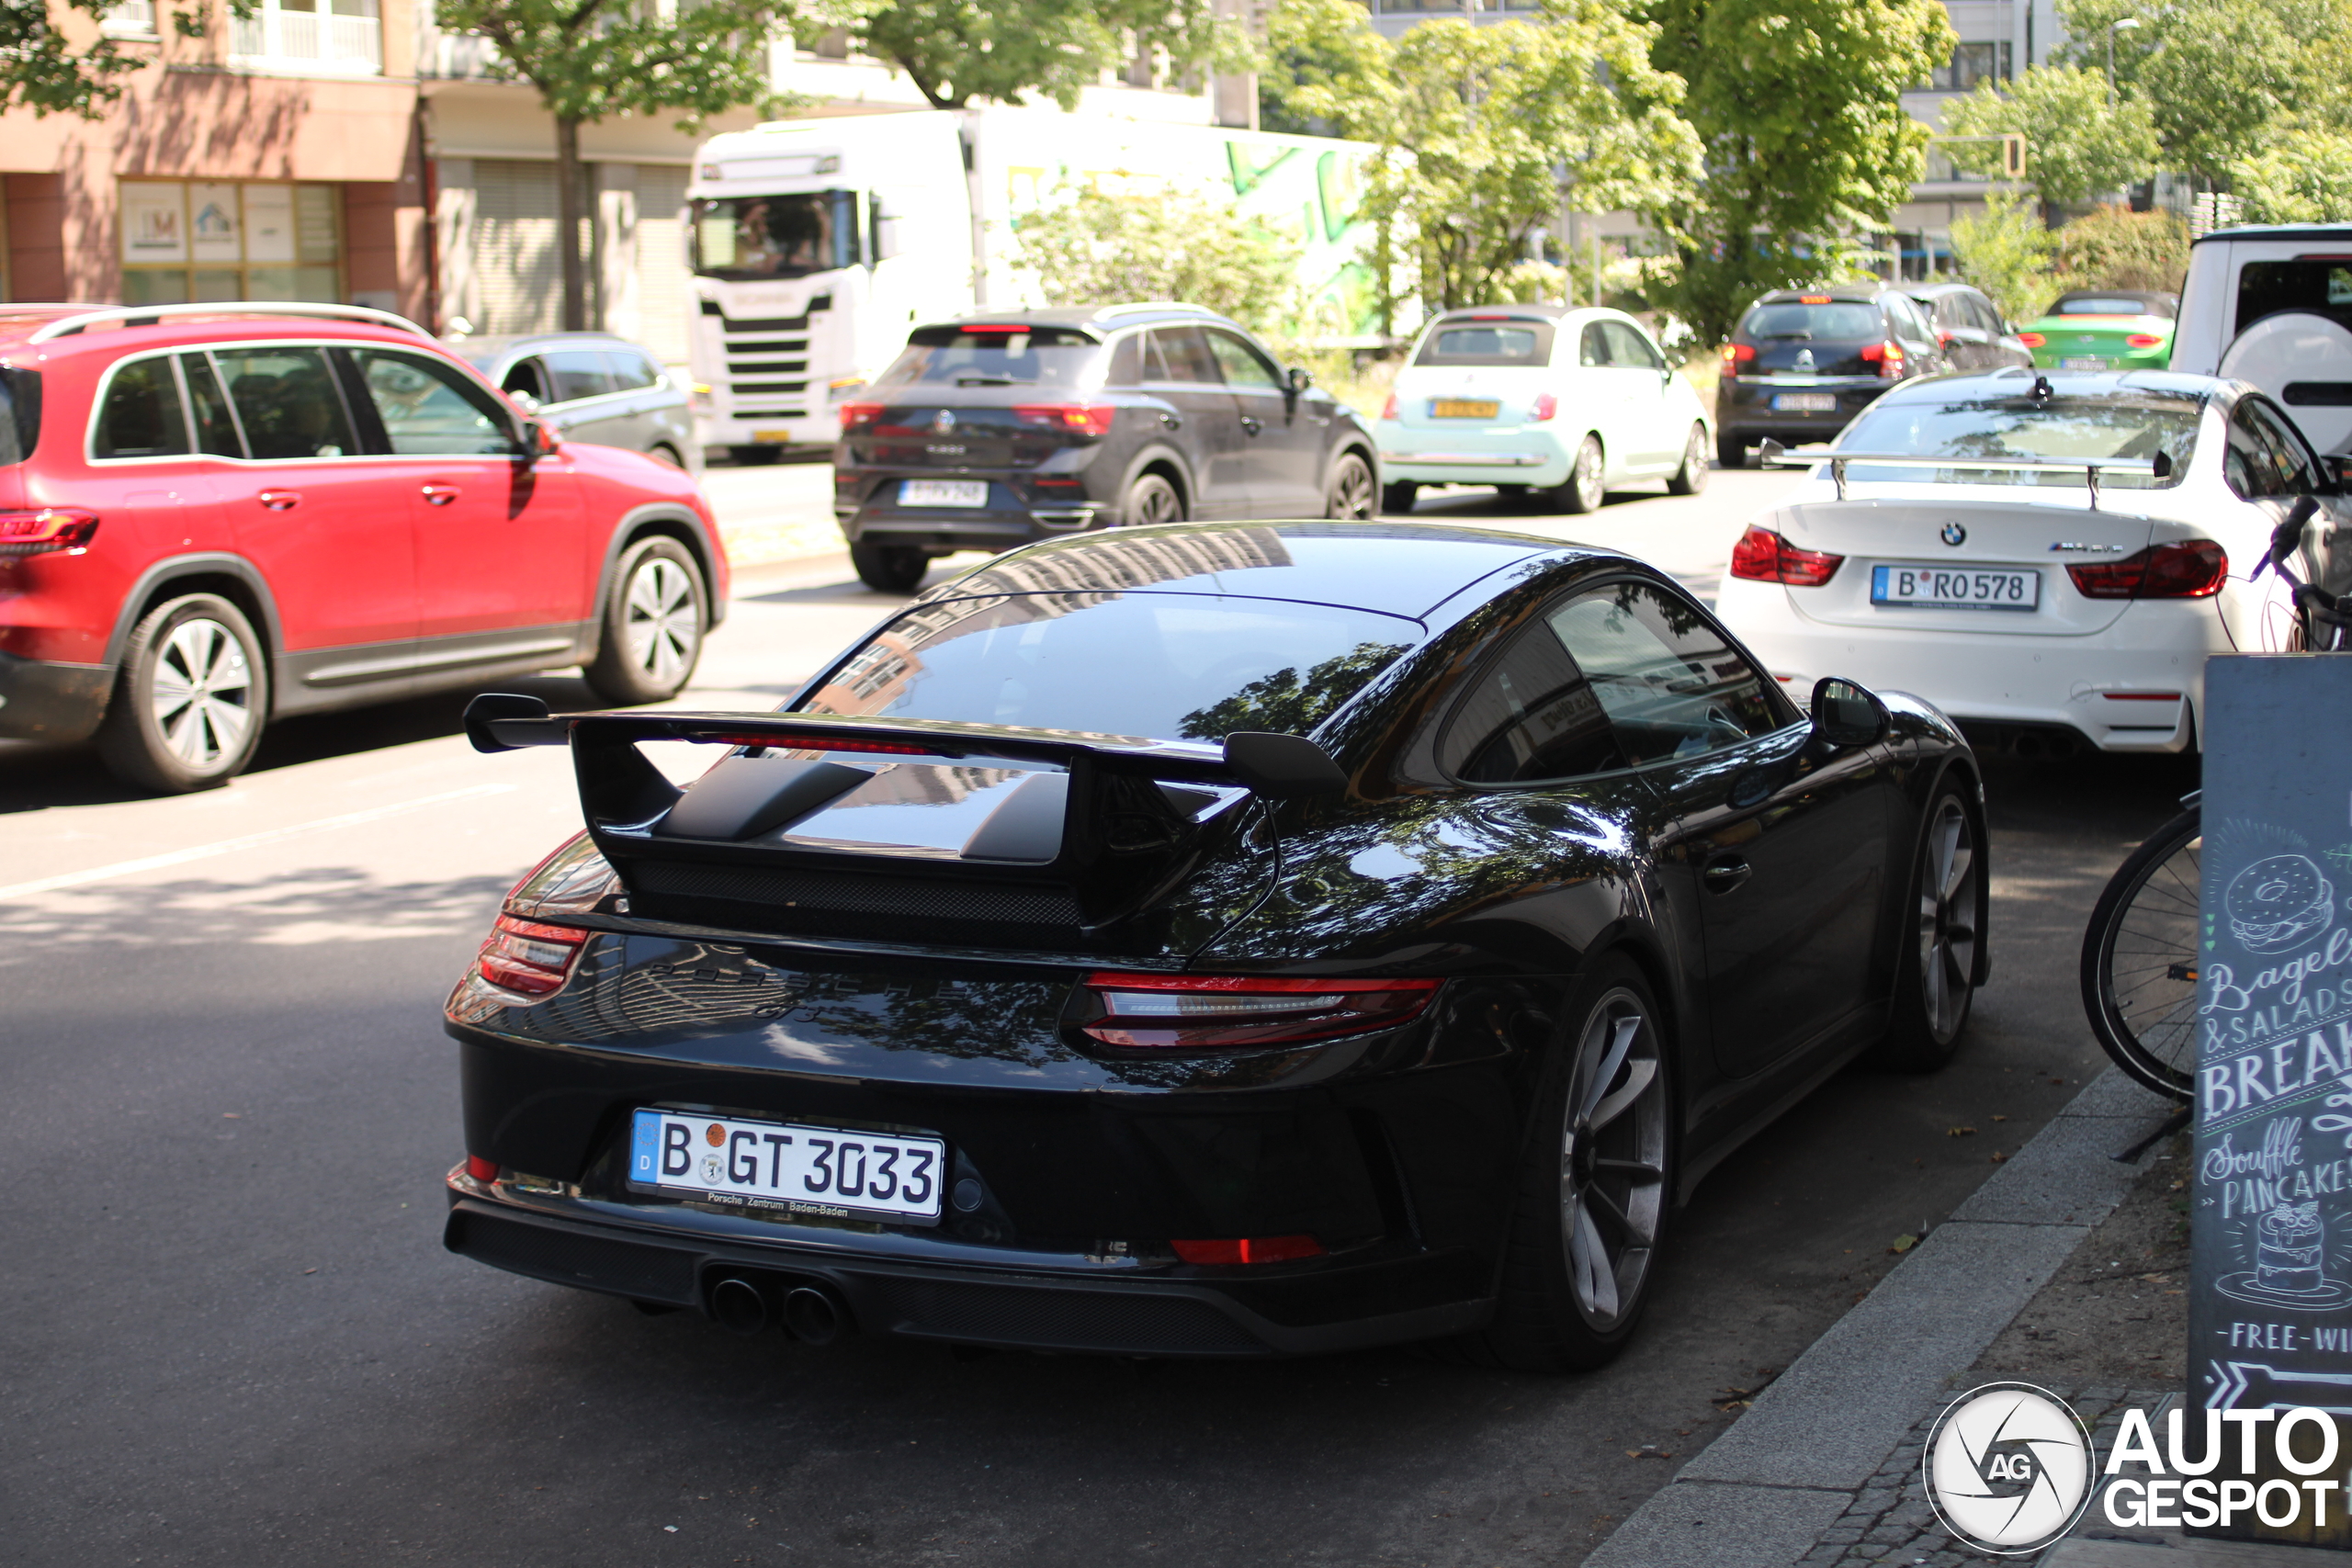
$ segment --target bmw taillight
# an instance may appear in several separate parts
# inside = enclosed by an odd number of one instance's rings
[[[1548,422],[1555,416],[1557,410],[1557,400],[1553,393],[1546,391],[1538,394],[1532,403],[1529,417],[1532,422]]]
[[[1099,436],[1109,433],[1119,409],[1116,404],[1051,404],[1047,405],[1016,405],[1012,412],[1022,424],[1078,432]]]
[[[1721,351],[1723,362],[1721,376],[1725,378],[1736,378],[1739,373],[1739,366],[1756,359],[1758,351],[1753,344],[1732,343],[1724,344]]]
[[[1395,393],[1391,392],[1387,397],[1379,416],[1380,420],[1392,422],[1400,420],[1398,400]]]
[[[1880,377],[1884,379],[1901,379],[1905,372],[1905,353],[1899,343],[1890,339],[1878,344],[1863,345],[1859,352],[1862,361],[1878,364]]]
[[[2218,593],[2228,574],[2227,552],[2215,541],[2200,539],[2154,546],[2117,561],[2067,566],[2067,571],[2078,591],[2086,597],[2101,599],[2204,598]]]
[[[81,549],[86,546],[99,525],[98,513],[84,509],[68,507],[48,507],[32,510],[0,512],[0,558]]]
[[[2044,346],[2047,341],[2045,335],[2037,332],[2024,331],[2016,334],[2019,343],[2029,348],[2039,348]]]
[[[1204,976],[1096,972],[1080,985],[1079,1030],[1102,1044],[1123,1048],[1189,1050],[1261,1047],[1305,1043],[1398,1025],[1421,1014],[1442,982],[1437,979],[1359,979]]]
[[[1777,533],[1750,525],[1735,546],[1731,558],[1730,571],[1735,578],[1801,587],[1819,587],[1830,581],[1842,563],[1843,556],[1800,548]]]
[[[552,995],[565,985],[590,934],[586,930],[523,919],[502,914],[477,955],[476,971],[484,981],[503,989],[534,998]]]

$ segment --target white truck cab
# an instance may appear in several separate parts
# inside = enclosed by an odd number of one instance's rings
[[[2281,225],[2219,230],[2194,242],[2168,368],[2244,380],[2279,401],[2320,454],[2352,451],[2352,225]]]

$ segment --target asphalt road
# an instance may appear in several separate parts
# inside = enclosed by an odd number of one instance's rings
[[[234,786],[191,798],[134,799],[80,752],[0,745],[0,1177],[17,1195],[0,1216],[0,1560],[14,1563],[920,1564],[1448,1565],[1574,1562],[1733,1416],[1716,1404],[1788,1362],[1892,1265],[1891,1242],[1939,1222],[2099,1065],[2075,997],[2074,957],[2089,905],[2109,871],[2194,782],[2194,764],[2120,760],[1992,767],[1995,976],[1959,1060],[1924,1080],[1846,1073],[1720,1168],[1677,1220],[1649,1322],[1618,1364],[1579,1379],[1469,1372],[1406,1348],[1287,1364],[1170,1364],[1005,1354],[960,1360],[943,1349],[861,1340],[817,1350],[502,1275],[441,1250],[442,1174],[460,1152],[453,1053],[436,1013],[511,881],[579,821],[560,753],[477,757],[454,732],[459,698],[286,724]],[[891,605],[835,570],[748,580],[687,703],[767,705]],[[1735,473],[1695,500],[1623,497],[1592,519],[1554,518],[1479,494],[1425,500],[1421,514],[1622,546],[1702,583],[1785,477]],[[560,704],[589,701],[573,677],[530,682]]]

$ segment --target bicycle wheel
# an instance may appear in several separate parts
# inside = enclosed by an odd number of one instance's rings
[[[2081,964],[2081,987],[2087,1016],[2106,1052],[2131,1077],[2156,1092],[2187,1101],[2192,1090],[2197,1054],[2197,973],[2201,839],[2200,809],[2193,807],[2165,825],[2128,856],[2100,896],[2086,934]]]

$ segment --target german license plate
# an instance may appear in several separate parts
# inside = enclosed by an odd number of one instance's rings
[[[632,1115],[628,1186],[726,1204],[833,1218],[885,1219],[902,1224],[936,1224],[941,1215],[940,1187],[945,1166],[944,1145],[937,1139],[814,1125],[783,1123],[640,1109]]]
[[[792,434],[788,429],[754,429],[752,436],[755,444],[787,445],[792,442]]]
[[[988,504],[989,486],[986,481],[956,480],[905,480],[899,485],[899,504],[903,507],[950,507],[980,508]]]
[[[1838,407],[1838,399],[1835,393],[1782,393],[1772,396],[1771,406],[1775,412],[1835,412]]]
[[[1432,418],[1494,419],[1499,415],[1499,401],[1495,400],[1436,399],[1431,400],[1430,414]]]
[[[2005,570],[1920,566],[1875,566],[1871,596],[1874,605],[2030,611],[2038,608],[2040,572],[2032,570]]]
[[[2061,368],[2070,370],[2103,370],[2109,367],[2109,360],[2102,356],[2078,356],[2062,357]]]

